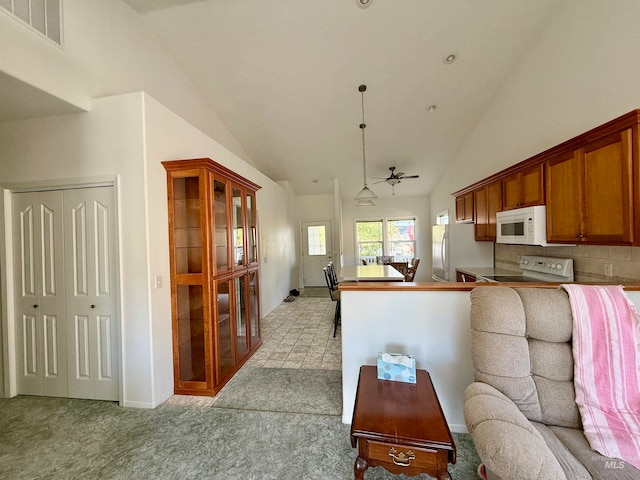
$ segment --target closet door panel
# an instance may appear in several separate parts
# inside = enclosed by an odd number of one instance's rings
[[[16,344],[17,390],[19,394],[58,396],[67,396],[67,382],[66,369],[61,367],[66,361],[66,337],[64,317],[65,296],[63,260],[63,247],[62,194],[58,191],[19,193],[12,194],[14,230],[14,256],[16,268]]]
[[[75,328],[69,335],[69,345],[72,350],[68,356],[69,382],[69,396],[77,398],[87,398],[107,400],[117,400],[119,396],[118,385],[118,359],[117,324],[117,300],[115,294],[115,220],[113,187],[71,190],[64,191],[65,217],[65,255],[67,271],[67,287],[69,294],[67,300],[67,318],[72,319]]]

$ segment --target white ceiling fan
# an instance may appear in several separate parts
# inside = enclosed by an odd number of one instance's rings
[[[419,175],[407,175],[403,172],[395,172],[396,167],[392,165],[389,169],[391,173],[388,177],[384,178],[380,177],[373,177],[373,179],[381,180],[373,184],[381,183],[385,182],[392,186],[392,194],[395,195],[395,185],[401,183],[401,180],[419,178]]]

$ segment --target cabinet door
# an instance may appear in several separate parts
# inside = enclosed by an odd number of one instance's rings
[[[257,264],[258,260],[257,228],[256,210],[255,203],[255,194],[248,192],[246,195],[246,209],[247,231],[246,239],[248,263],[250,265]]]
[[[569,152],[546,161],[546,189],[547,241],[556,243],[565,242],[575,243],[581,239],[581,205],[582,193],[581,182],[582,174],[578,152]]]
[[[215,321],[216,343],[216,364],[217,368],[216,377],[216,384],[220,384],[232,371],[235,364],[234,358],[233,337],[232,329],[233,328],[231,312],[232,288],[232,279],[216,280],[216,317]]]
[[[456,222],[463,223],[472,223],[474,220],[474,192],[469,192],[469,193],[456,197]]]
[[[502,191],[502,209],[506,210],[544,204],[544,164],[539,164],[514,173],[502,179],[501,185]]]
[[[586,145],[580,152],[584,165],[583,169],[584,175],[584,239],[590,243],[629,244],[634,242],[633,226],[632,163],[631,140],[631,128]]]
[[[544,205],[545,201],[544,190],[544,164],[541,163],[523,170],[520,174],[520,182],[519,182],[521,194],[519,207],[524,207],[538,205]]]
[[[521,189],[520,185],[521,177],[519,171],[502,179],[503,203],[503,210],[509,210],[514,209],[519,207],[521,202]]]
[[[488,191],[486,187],[480,189],[473,192],[474,197],[475,225],[474,229],[475,231],[475,241],[483,241],[487,239],[488,233]]]
[[[490,184],[474,192],[475,226],[475,237],[476,241],[495,241],[496,237],[496,213],[502,209],[502,188],[501,181],[495,181]]]
[[[213,227],[215,274],[219,275],[231,270],[231,252],[229,248],[229,211],[228,206],[229,190],[228,181],[214,177],[213,184]]]
[[[233,257],[234,265],[238,267],[246,265],[245,248],[245,234],[244,227],[245,223],[244,210],[244,197],[242,189],[239,187],[234,185],[232,188],[232,201],[231,205],[232,211],[232,235]]]
[[[247,297],[247,275],[234,278],[234,289],[235,299],[234,306],[235,316],[236,364],[242,360],[248,351],[248,328],[246,303]]]
[[[258,271],[253,271],[248,273],[249,302],[248,311],[250,330],[250,348],[253,349],[261,343],[260,326],[259,292],[259,280]]]

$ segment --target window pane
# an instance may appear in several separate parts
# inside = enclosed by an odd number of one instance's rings
[[[394,257],[398,261],[406,261],[415,256],[415,219],[401,219],[397,220],[387,220],[387,237],[389,242],[388,249],[388,254]]]
[[[382,220],[375,220],[371,221],[356,221],[356,240],[358,243],[368,241],[375,241],[382,242],[383,238],[383,228]]]
[[[322,255],[326,255],[327,251],[326,238],[326,229],[324,225],[318,225],[314,226],[307,226],[308,250],[308,255],[311,256]]]

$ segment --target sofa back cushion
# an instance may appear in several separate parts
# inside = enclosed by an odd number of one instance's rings
[[[573,381],[573,359],[571,347],[572,317],[568,296],[563,289],[513,288],[494,286],[479,286],[471,292],[472,357],[475,380],[490,384],[510,398],[528,419],[549,425],[577,428],[581,426],[579,413],[576,405]]]

